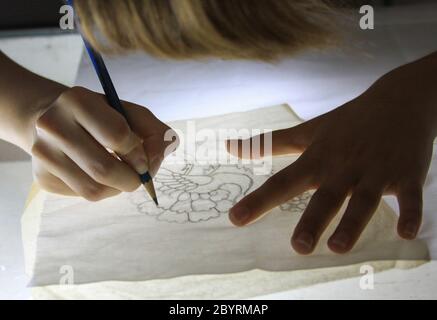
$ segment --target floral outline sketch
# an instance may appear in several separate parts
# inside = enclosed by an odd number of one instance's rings
[[[179,168],[162,168],[154,180],[159,199],[160,206],[156,207],[144,190],[140,189],[130,195],[130,201],[135,205],[138,212],[154,218],[159,221],[171,223],[199,223],[218,218],[222,215],[228,213],[231,207],[251,191],[254,183],[250,169],[240,166],[231,166],[213,165],[205,167],[195,165],[191,163],[186,163]],[[311,195],[307,192],[280,206],[281,211],[295,213],[300,213],[306,208]]]

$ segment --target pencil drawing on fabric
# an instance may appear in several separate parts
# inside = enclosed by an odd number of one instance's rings
[[[230,208],[249,192],[254,185],[251,169],[240,165],[212,165],[206,167],[188,163],[179,168],[162,168],[156,177],[156,185],[162,204],[157,208],[144,194],[144,190],[139,190],[130,195],[131,202],[136,206],[138,213],[145,214],[154,218],[159,221],[174,223],[199,223],[218,218],[228,213]],[[304,194],[282,205],[280,209],[287,212],[300,213],[305,209],[310,197],[309,192]]]

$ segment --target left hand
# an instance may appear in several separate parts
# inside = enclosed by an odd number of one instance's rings
[[[279,155],[304,152],[297,161],[270,178],[260,188],[248,195],[230,210],[230,220],[237,226],[247,225],[275,207],[310,189],[317,189],[294,231],[291,242],[294,249],[301,254],[311,254],[325,229],[350,194],[351,198],[343,217],[328,242],[329,249],[337,253],[345,253],[352,249],[377,208],[383,194],[391,194],[397,196],[400,208],[400,215],[397,229],[400,236],[406,239],[415,239],[421,224],[422,204],[422,190],[430,164],[437,125],[437,58],[435,54],[414,63],[398,68],[380,79],[362,95],[346,104],[324,115],[295,127],[273,132],[273,155]],[[238,155],[241,156],[241,142]]]

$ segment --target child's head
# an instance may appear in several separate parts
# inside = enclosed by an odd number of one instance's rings
[[[75,7],[80,18],[83,31],[93,46],[100,51],[108,53],[120,53],[132,51],[142,51],[159,57],[180,59],[209,57],[258,59],[269,60],[295,53],[303,49],[326,46],[333,41],[333,24],[335,12],[324,0],[122,0],[75,0]]]

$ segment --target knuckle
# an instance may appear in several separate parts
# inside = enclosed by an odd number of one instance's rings
[[[41,140],[37,139],[33,144],[30,151],[32,155],[38,158],[41,158],[45,156],[46,154],[46,149],[44,144]]]
[[[106,160],[102,160],[104,161],[93,161],[92,163],[88,164],[89,171],[91,176],[92,177],[97,181],[102,183],[103,182],[108,180],[114,170],[115,166],[114,161]]]
[[[410,183],[405,183],[401,188],[401,190],[402,194],[407,195],[408,195],[409,198],[413,198],[415,199],[422,198],[423,188],[421,184],[420,183],[412,182],[408,182]]]
[[[280,173],[274,175],[267,180],[267,186],[275,187],[279,189],[280,189],[289,185],[290,182],[286,174],[282,173]]]
[[[315,143],[303,153],[301,157],[305,162],[316,165],[320,164],[322,162],[323,148],[319,144]]]
[[[76,102],[80,100],[82,96],[83,96],[89,92],[86,88],[78,86],[75,86],[65,91],[59,96],[58,101],[61,105],[66,104],[71,104],[72,102]]]
[[[63,108],[70,111],[74,113],[76,111],[85,109],[89,107],[87,100],[92,92],[85,88],[79,86],[75,86],[65,91],[59,96],[55,102],[55,105],[60,108]]]
[[[40,187],[45,190],[51,192],[53,192],[59,189],[59,180],[58,180],[47,171],[42,168],[38,168],[40,169],[35,169],[33,172],[33,177],[35,182],[37,182]]]
[[[108,135],[109,143],[113,146],[122,146],[126,144],[128,142],[131,135],[131,130],[127,122],[124,118],[120,117],[117,117],[117,121],[116,119],[111,125],[112,130],[109,136]]]
[[[36,127],[43,130],[52,131],[56,131],[59,127],[59,123],[56,109],[57,108],[54,107],[50,108],[41,115],[36,121]]]
[[[102,201],[105,197],[105,188],[102,186],[97,184],[89,183],[89,184],[82,186],[82,188],[80,192],[80,195],[87,200],[93,202]]]
[[[317,200],[322,201],[326,203],[334,203],[338,202],[342,195],[341,196],[340,192],[333,187],[320,187],[314,196]]]
[[[68,91],[71,93],[75,95],[81,95],[89,92],[89,90],[81,86],[74,86]]]
[[[367,204],[373,204],[378,199],[377,192],[368,187],[364,187],[366,188],[361,188],[357,190],[354,194],[354,196],[358,199],[360,203]]]
[[[309,173],[312,178],[316,179],[316,177],[320,178],[323,174],[323,172],[327,170],[325,170],[325,165],[321,160],[321,153],[320,153],[316,150],[309,149],[303,153],[298,159],[295,163],[297,166],[298,164],[302,171],[303,169],[307,172]]]

